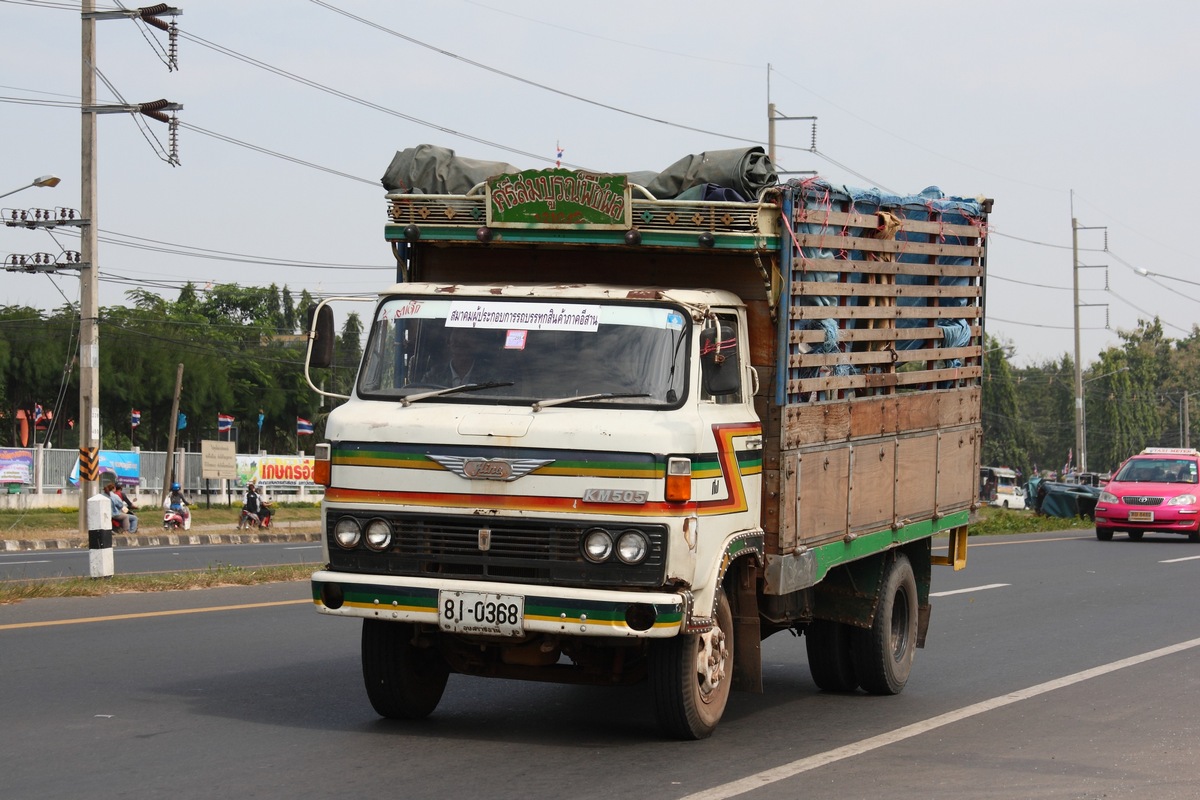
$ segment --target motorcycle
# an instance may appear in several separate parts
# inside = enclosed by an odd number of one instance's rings
[[[237,528],[238,530],[254,528],[258,528],[264,530],[270,527],[271,519],[272,515],[270,509],[264,506],[262,515],[248,511],[246,508],[242,508]]]
[[[164,509],[163,528],[170,530],[190,530],[190,512],[186,506],[179,506],[173,507],[168,505]]]

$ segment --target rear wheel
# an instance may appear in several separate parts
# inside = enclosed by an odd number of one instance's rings
[[[852,627],[843,623],[817,619],[805,629],[805,640],[810,672],[814,682],[822,691],[842,693],[853,692],[858,686],[851,649]]]
[[[902,691],[910,674],[915,654],[918,610],[916,580],[910,563],[906,555],[900,554],[886,569],[872,627],[868,629],[854,628],[851,633],[854,668],[860,684],[869,693],[879,695],[897,694]]]
[[[364,684],[371,704],[375,711],[383,717],[397,719],[421,719],[431,714],[440,701],[448,678],[449,668],[438,652],[432,648],[418,648],[412,643],[414,628],[409,624],[367,619],[363,623],[361,647]]]
[[[726,707],[731,687],[734,658],[733,617],[723,589],[718,589],[712,630],[703,634],[683,635],[653,643],[650,668],[656,712],[659,724],[665,734],[678,739],[700,739],[709,736],[715,729]]]

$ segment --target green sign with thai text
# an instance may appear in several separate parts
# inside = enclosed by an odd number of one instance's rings
[[[631,197],[626,175],[601,174],[555,168],[497,175],[487,180],[487,226],[494,227],[546,228],[555,229],[629,229],[631,225]]]

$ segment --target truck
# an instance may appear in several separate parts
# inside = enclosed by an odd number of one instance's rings
[[[451,674],[616,686],[648,681],[658,728],[670,738],[699,739],[713,734],[734,691],[763,692],[762,640],[784,631],[803,637],[811,680],[820,691],[893,695],[903,690],[929,626],[933,566],[966,566],[967,526],[977,508],[988,198],[948,197],[934,186],[912,196],[857,189],[816,177],[780,183],[761,148],[690,155],[681,170],[656,176],[467,162],[458,186],[411,151],[408,175],[388,192],[385,234],[397,261],[397,283],[378,295],[353,390],[329,413],[315,454],[316,480],[323,485],[323,566],[311,579],[313,604],[320,614],[361,620],[362,675],[369,704],[384,718],[421,719],[435,711]],[[311,316],[306,376],[331,364],[335,325],[328,299]]]
[[[1025,497],[1025,490],[1019,479],[1019,475],[1014,469],[1007,467],[980,467],[980,501],[993,506],[1009,509],[1022,509],[1026,508]]]

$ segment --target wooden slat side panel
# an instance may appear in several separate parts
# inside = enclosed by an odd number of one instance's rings
[[[930,433],[920,436],[909,437],[898,439],[896,455],[896,514],[900,523],[930,518],[934,514],[938,473],[938,433]]]
[[[913,386],[942,383],[955,383],[961,381],[977,380],[982,374],[982,368],[977,366],[941,369],[895,373],[869,373],[836,377],[818,377],[789,381],[787,391],[806,396],[814,392],[833,392],[849,390]]]
[[[891,330],[883,329],[846,329],[839,332],[839,340],[845,343],[922,340],[927,339],[941,341],[943,337],[943,330],[939,327],[914,327]],[[791,343],[820,343],[824,341],[825,333],[819,329],[791,331],[790,338]],[[980,339],[983,330],[976,324],[971,327],[970,333],[973,339]]]
[[[840,249],[887,254],[904,254],[952,257],[979,258],[983,253],[982,247],[971,245],[954,245],[867,238],[839,235],[835,233],[819,234],[800,233],[795,237],[801,247],[825,249]]]
[[[842,534],[846,528],[849,487],[850,446],[839,446],[833,448],[810,451],[798,456],[798,490],[794,499],[797,509],[796,515],[798,523],[797,542],[801,544]]]
[[[896,438],[887,437],[855,444],[853,449],[851,490],[849,506],[849,527],[851,531],[874,531],[889,527],[893,523],[896,455]]]
[[[937,490],[937,511],[941,514],[968,507],[972,504],[978,490],[977,442],[981,433],[976,427],[944,431],[940,436]]]

